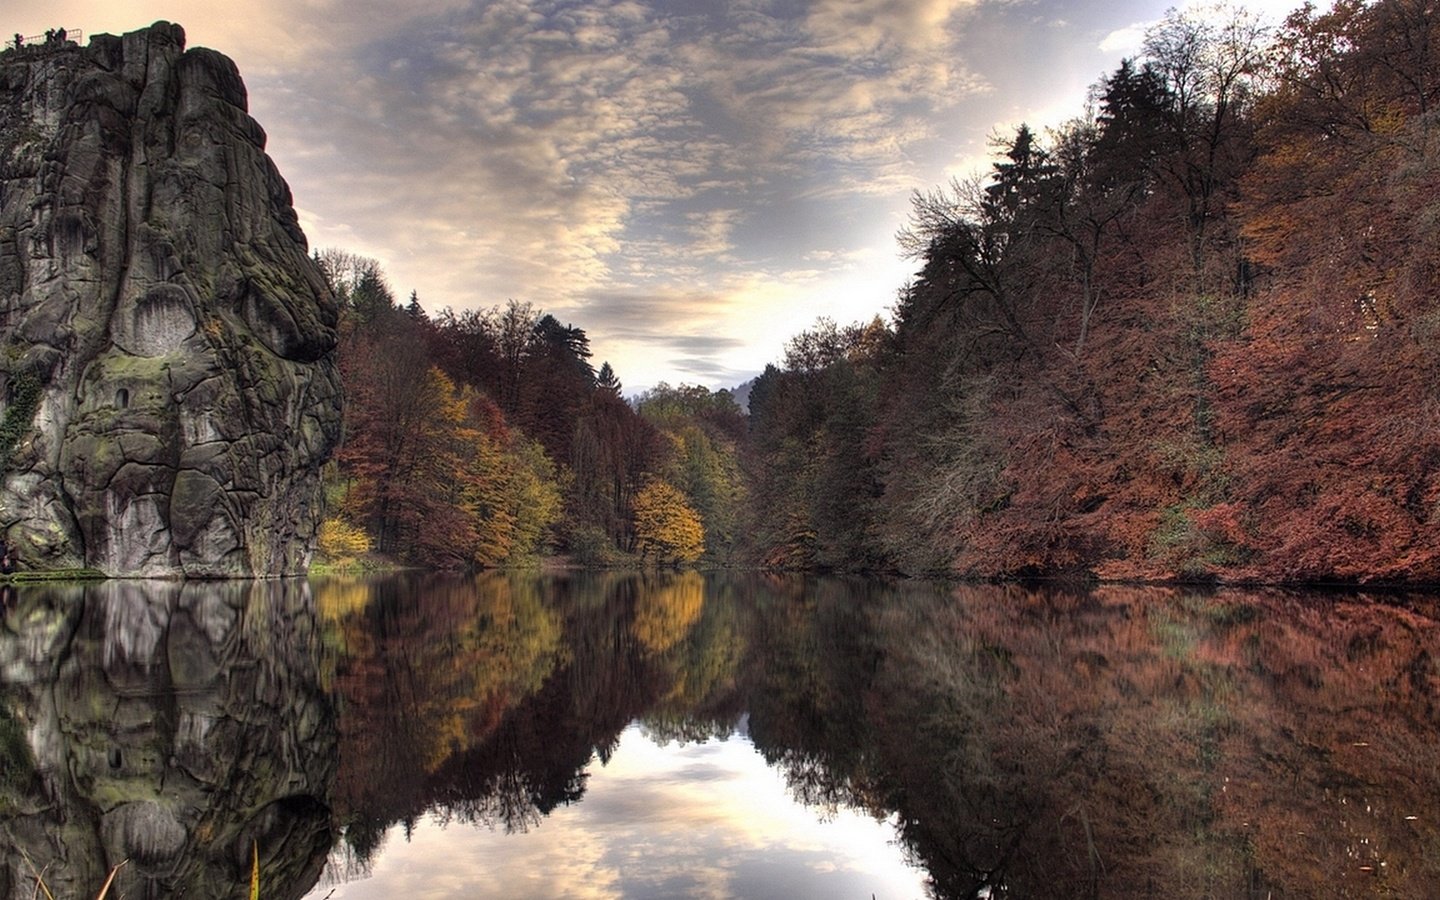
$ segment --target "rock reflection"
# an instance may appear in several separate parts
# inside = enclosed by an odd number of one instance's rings
[[[334,837],[327,802],[337,743],[333,708],[323,690],[319,625],[307,584],[298,580],[257,583],[109,582],[97,585],[11,589],[0,636],[0,788],[0,897],[37,897],[37,873],[55,896],[95,897],[111,868],[122,863],[110,897],[239,896],[249,884],[253,852],[258,852],[266,897],[299,896],[315,881]]]

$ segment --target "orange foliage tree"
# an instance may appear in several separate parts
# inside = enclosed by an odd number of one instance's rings
[[[346,479],[345,506],[352,520],[365,523],[376,537],[378,551],[446,567],[507,564],[540,552],[561,509],[562,501],[555,467],[538,447],[506,426],[499,409],[475,388],[459,385],[433,365],[415,333],[418,327],[392,311],[384,328],[352,328],[341,357],[348,393],[346,442],[337,456]]]

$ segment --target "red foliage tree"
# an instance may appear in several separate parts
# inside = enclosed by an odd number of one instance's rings
[[[1199,522],[1221,521],[1251,556],[1242,573],[1263,578],[1428,581],[1440,580],[1440,411],[1434,398],[1440,385],[1439,303],[1440,242],[1434,233],[1440,170],[1429,114],[1440,79],[1440,59],[1428,50],[1440,41],[1440,16],[1428,5],[1395,0],[1372,5],[1345,1],[1328,14],[1297,13],[1287,25],[1280,85],[1265,107],[1264,155],[1247,180],[1245,227],[1256,257],[1270,269],[1266,288],[1250,303],[1246,337],[1217,356],[1211,369],[1219,388],[1220,426],[1229,446],[1235,496],[1247,503],[1244,516],[1218,509]]]

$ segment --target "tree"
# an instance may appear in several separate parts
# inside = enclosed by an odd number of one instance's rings
[[[871,431],[879,372],[892,335],[882,322],[839,328],[827,319],[789,343],[785,370],[770,366],[753,384],[750,399],[750,444],[745,466],[750,472],[751,521],[743,528],[760,564],[779,567],[873,570],[886,567],[871,533],[881,489],[876,462],[876,445]]]
[[[543,445],[554,460],[569,460],[575,421],[596,386],[596,374],[588,361],[590,354],[588,337],[583,329],[570,325],[562,325],[552,315],[544,314],[536,320],[519,371],[520,382],[516,387],[517,406],[508,412],[512,420]]]
[[[1435,541],[1436,503],[1440,501],[1440,445],[1432,399],[1440,382],[1440,342],[1436,336],[1440,251],[1433,224],[1439,209],[1433,189],[1440,162],[1429,138],[1433,85],[1440,84],[1440,60],[1431,51],[1440,33],[1435,10],[1406,0],[1370,4],[1340,3],[1325,15],[1306,10],[1291,17],[1282,36],[1277,90],[1265,101],[1260,159],[1245,181],[1244,230],[1268,276],[1249,306],[1243,339],[1219,354],[1211,368],[1219,387],[1217,428],[1236,452],[1228,473],[1242,502],[1220,503],[1196,512],[1196,526],[1232,542],[1244,556],[1245,570],[1266,578],[1424,581],[1440,577],[1440,542]]]
[[[643,560],[660,565],[674,565],[693,562],[704,552],[704,530],[699,516],[689,504],[682,493],[661,479],[650,479],[636,495],[634,502],[634,522],[636,550]]]
[[[596,386],[598,390],[606,392],[616,397],[620,397],[623,387],[608,361],[603,363],[596,377]]]
[[[1137,68],[1134,61],[1126,58],[1114,73],[1101,81],[1097,88],[1098,113],[1096,117],[1097,133],[1094,140],[1094,187],[1103,192],[1127,189],[1132,183],[1139,192],[1148,193],[1153,185],[1156,164],[1174,148],[1175,137],[1168,127],[1168,116],[1173,100],[1162,77],[1150,63],[1142,64]]]
[[[503,309],[497,310],[493,318],[493,326],[501,363],[498,383],[497,399],[507,416],[514,417],[519,409],[525,364],[533,350],[534,341],[539,315],[531,304],[510,299]]]
[[[314,258],[341,308],[363,323],[372,322],[384,313],[398,307],[381,265],[377,260],[334,248],[327,248],[315,252]],[[412,301],[418,302],[412,293]]]
[[[663,439],[657,430],[616,394],[598,390],[592,393],[575,420],[569,463],[574,478],[567,499],[568,532],[572,550],[583,544],[585,554],[601,554],[614,549],[628,552],[634,549],[633,500],[648,474],[656,470],[664,456]]]
[[[493,399],[502,398],[502,357],[497,324],[498,310],[466,310],[458,314],[447,307],[435,317],[430,351],[435,361],[456,383],[468,384],[480,389]]]
[[[739,463],[740,446],[747,425],[733,397],[726,391],[712,392],[703,386],[683,385],[675,388],[663,383],[637,398],[636,408],[640,416],[665,434],[669,451],[659,469],[662,478],[682,491],[701,518],[706,537],[707,557],[715,562],[730,563],[741,537],[739,525],[746,500],[744,480]]]
[[[335,455],[351,484],[345,502],[354,521],[364,523],[376,539],[376,549],[383,553],[395,553],[408,543],[427,503],[426,473],[445,443],[446,383],[434,377],[423,345],[400,328],[369,330],[352,321],[342,330],[341,371],[347,394],[345,439]]]
[[[1159,168],[1184,197],[1186,218],[1191,238],[1191,260],[1197,289],[1205,290],[1209,229],[1249,158],[1247,113],[1253,101],[1265,59],[1269,33],[1256,15],[1223,4],[1207,8],[1173,9],[1147,33],[1144,45],[1145,64],[1161,79],[1169,105],[1168,112],[1175,150],[1163,156]]]

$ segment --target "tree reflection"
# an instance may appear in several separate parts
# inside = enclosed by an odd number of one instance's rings
[[[341,657],[334,680],[345,710],[335,809],[362,861],[391,824],[426,814],[508,830],[532,829],[554,808],[583,799],[589,765],[605,761],[632,720],[659,740],[700,741],[742,728],[801,800],[823,813],[848,806],[895,819],[903,846],[928,871],[935,896],[1099,897],[1440,896],[1440,832],[1416,799],[1440,794],[1435,603],[1360,596],[1110,587],[1092,591],[1010,586],[933,587],[928,585],[687,574],[406,579],[365,583],[368,597],[356,598],[352,582],[317,588]]]
[[[321,606],[334,611],[345,654],[335,680],[346,709],[336,804],[352,847],[363,860],[390,823],[413,821],[422,814],[516,831],[529,829],[554,808],[580,800],[585,790],[585,767],[595,758],[607,760],[625,726],[651,711],[702,706],[690,697],[705,685],[728,684],[723,661],[737,657],[722,646],[735,637],[735,629],[707,621],[704,581],[694,573],[654,573],[538,579],[523,575],[490,574],[468,579],[442,577],[369,582],[374,594],[365,602],[327,600],[332,592],[354,591],[354,581],[321,586]]]
[[[929,871],[937,895],[967,897],[988,890],[1020,896],[1278,896],[1283,894],[1435,896],[1440,887],[1434,824],[1406,818],[1406,805],[1440,787],[1440,753],[1434,745],[1436,683],[1431,653],[1438,634],[1434,619],[1416,610],[1359,597],[1324,600],[1276,593],[1193,593],[1112,588],[1090,593],[986,587],[962,589],[947,597],[911,591],[862,606],[870,611],[845,665],[820,652],[811,671],[782,673],[779,691],[793,698],[778,710],[753,700],[752,732],[809,801],[858,803],[877,814],[898,810],[903,840]],[[792,619],[794,637],[776,643],[823,646],[824,609]],[[800,734],[762,728],[762,712]],[[782,651],[769,658],[793,668]]]

